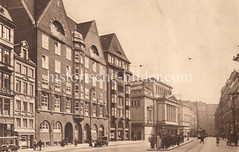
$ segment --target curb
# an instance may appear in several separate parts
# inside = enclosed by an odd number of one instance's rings
[[[148,149],[145,151],[170,151],[174,149],[178,148],[182,146],[192,142],[193,141],[194,141],[194,139],[187,142],[185,142],[181,144],[178,146],[171,147],[164,149]]]

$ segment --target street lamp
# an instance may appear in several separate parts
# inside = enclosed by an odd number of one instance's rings
[[[92,95],[95,96],[95,89],[96,88],[92,87],[89,92],[90,106],[89,106],[90,120],[90,137],[89,146],[93,146],[92,143],[92,111],[91,107],[92,103]]]

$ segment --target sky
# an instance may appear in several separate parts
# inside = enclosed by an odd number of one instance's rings
[[[191,82],[179,82],[171,81],[167,83],[173,87],[173,92],[177,98],[185,100],[198,101],[202,101],[211,104],[215,104],[219,103],[221,89],[225,84],[231,73],[235,69],[239,69],[239,63],[232,60],[235,55],[239,52],[238,43],[239,45],[239,0],[233,0],[228,1],[222,0],[176,0],[105,0],[63,0],[67,14],[76,20],[80,23],[88,21],[95,20],[97,25],[99,34],[102,35],[112,33],[116,34],[128,58],[131,62],[131,69],[135,74],[138,70],[143,75],[146,71],[150,74],[155,74],[180,76],[184,74],[189,74],[193,77]]]

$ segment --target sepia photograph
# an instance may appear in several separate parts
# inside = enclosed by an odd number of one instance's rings
[[[233,0],[131,0],[0,0],[0,152],[32,152],[36,151],[53,152],[141,152],[161,151],[182,152],[220,152],[225,151],[238,152],[239,130],[239,0]]]

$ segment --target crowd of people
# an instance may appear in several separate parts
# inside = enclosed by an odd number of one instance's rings
[[[183,134],[179,134],[177,135],[164,135],[160,137],[160,136],[151,135],[153,136],[149,138],[150,146],[152,149],[157,148],[169,148],[167,147],[178,145],[179,147],[180,143],[183,143],[184,142],[184,138]]]

